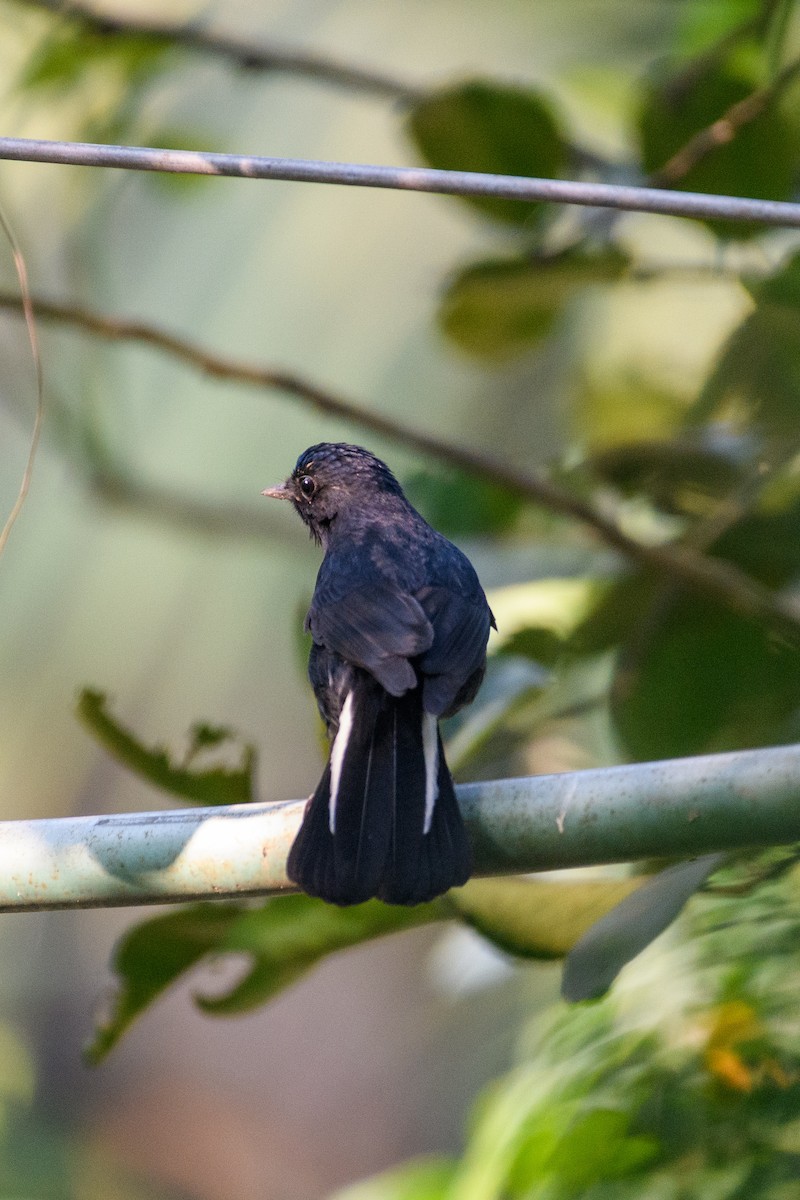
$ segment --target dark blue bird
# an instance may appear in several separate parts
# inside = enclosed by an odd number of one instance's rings
[[[328,764],[307,809],[288,859],[288,875],[306,893],[340,905],[356,904],[376,896],[391,904],[421,903],[465,882],[471,873],[471,851],[444,754],[437,722],[473,700],[484,675],[489,629],[495,622],[474,569],[464,554],[431,527],[409,503],[388,467],[366,449],[346,444],[318,444],[302,453],[289,480],[263,494],[290,500],[325,553],[305,626],[314,638],[309,659],[309,677],[332,744]]]

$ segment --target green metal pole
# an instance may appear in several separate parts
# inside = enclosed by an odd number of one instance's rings
[[[691,857],[712,852],[800,841],[800,745],[563,774],[465,785],[457,789],[475,848],[477,874],[517,873],[625,861],[660,855]],[[304,800],[279,803],[0,823],[0,911],[129,905],[266,894],[289,890],[285,869],[286,855],[302,816]]]

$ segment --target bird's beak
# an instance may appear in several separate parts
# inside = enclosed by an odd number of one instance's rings
[[[261,494],[266,497],[284,500],[290,500],[293,496],[293,491],[287,481],[286,482],[264,489]]]

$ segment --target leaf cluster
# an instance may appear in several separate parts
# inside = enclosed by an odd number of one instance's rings
[[[741,898],[710,895],[697,902],[670,945],[632,969],[624,986],[598,1003],[538,1015],[517,1067],[480,1097],[473,1114],[466,1151],[459,1159],[415,1163],[337,1194],[337,1200],[398,1200],[404,1196],[438,1200],[745,1200],[785,1200],[796,1192],[800,1157],[800,1045],[797,1016],[798,966],[794,949],[799,930],[797,867]],[[728,883],[743,879],[741,868],[729,872]]]

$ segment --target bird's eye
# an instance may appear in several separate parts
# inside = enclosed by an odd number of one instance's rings
[[[299,485],[301,491],[305,497],[310,498],[313,494],[316,488],[315,480],[311,477],[306,475],[300,478]]]

